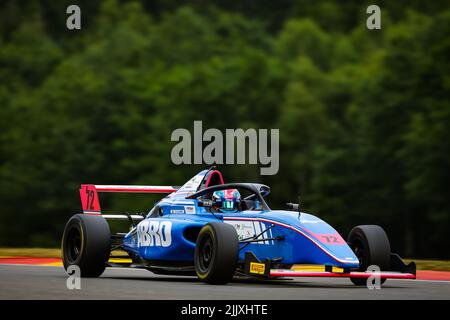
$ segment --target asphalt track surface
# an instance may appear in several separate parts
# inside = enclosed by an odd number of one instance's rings
[[[62,267],[55,267],[24,265],[0,265],[0,299],[158,299],[184,300],[198,299],[242,300],[338,299],[450,299],[450,282],[417,280],[388,280],[380,290],[370,290],[366,288],[356,287],[347,279],[340,279],[298,278],[294,280],[260,281],[244,279],[237,279],[225,286],[216,286],[199,283],[195,277],[185,277],[156,275],[146,270],[108,268],[100,278],[92,279],[81,279],[81,290],[68,290],[66,286],[67,276]]]

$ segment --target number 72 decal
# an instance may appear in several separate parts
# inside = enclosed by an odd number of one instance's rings
[[[80,190],[80,196],[82,204],[82,208],[84,213],[100,213],[101,210],[98,198],[97,190],[96,190],[94,185],[83,185],[81,189]]]
[[[321,242],[325,244],[338,245],[342,245],[346,243],[344,239],[338,234],[337,233],[335,234],[315,234],[315,237]]]

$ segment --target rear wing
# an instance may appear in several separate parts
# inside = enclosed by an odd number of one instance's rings
[[[101,209],[98,196],[98,192],[117,193],[161,193],[166,194],[171,193],[177,191],[177,188],[172,186],[138,186],[116,185],[102,185],[82,184],[80,190],[79,189],[83,212],[84,214],[99,215],[101,214]],[[118,218],[121,216],[115,215],[111,215]]]

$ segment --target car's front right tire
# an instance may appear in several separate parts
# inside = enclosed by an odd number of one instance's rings
[[[384,230],[379,225],[359,225],[361,226],[354,227],[349,234],[347,241],[360,262],[360,267],[358,271],[365,272],[369,266],[377,266],[382,271],[386,271],[390,269],[390,260],[391,252],[389,240]],[[360,278],[351,278],[351,281],[356,285],[361,286],[366,285],[368,279]],[[387,280],[385,279],[381,279],[381,284]]]
[[[222,222],[210,222],[201,229],[197,238],[194,259],[196,274],[201,281],[211,284],[227,284],[234,276],[238,261],[239,249],[239,241],[236,231],[233,226]]]
[[[67,272],[69,266],[75,265],[80,267],[81,277],[98,277],[104,272],[110,253],[110,240],[111,238],[109,225],[103,217],[99,216],[94,216],[82,214],[76,214],[70,218],[65,227],[62,242],[62,257],[64,267]]]

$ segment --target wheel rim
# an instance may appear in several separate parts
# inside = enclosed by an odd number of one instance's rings
[[[214,255],[214,249],[213,240],[210,234],[206,233],[202,238],[200,242],[198,259],[198,263],[199,271],[202,273],[207,273],[212,264],[213,259]]]
[[[69,263],[75,263],[76,261],[79,257],[81,253],[82,246],[81,235],[79,228],[75,227],[72,227],[68,233],[67,236],[66,246],[65,251],[67,259]]]
[[[352,244],[352,248],[354,252],[360,263],[360,269],[364,271],[367,265],[367,260],[366,255],[365,248],[362,242],[358,241],[356,241]]]

